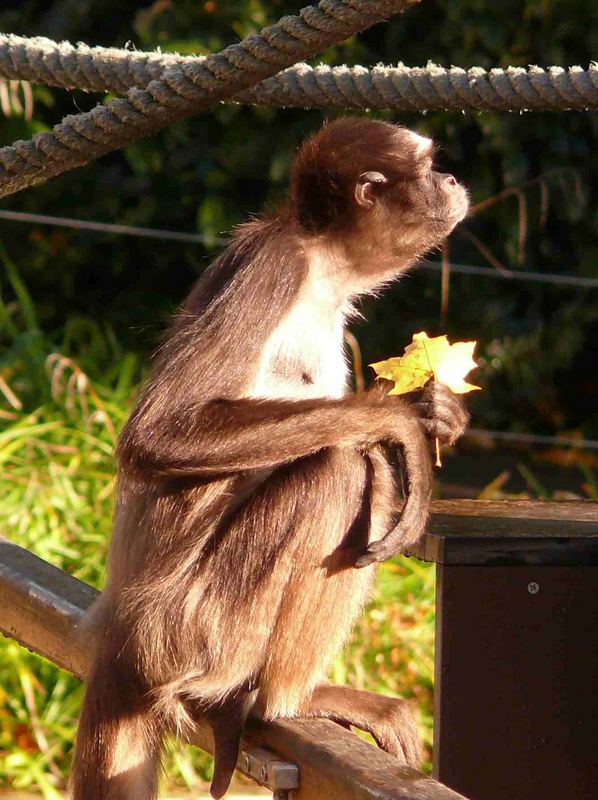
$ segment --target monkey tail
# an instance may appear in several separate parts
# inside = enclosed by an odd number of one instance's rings
[[[134,682],[122,674],[117,665],[118,661],[100,657],[94,666],[87,685],[79,726],[70,784],[70,799],[75,800],[155,800],[157,793],[157,779],[164,728],[160,719],[144,700]]]
[[[242,735],[247,715],[255,699],[255,693],[240,689],[220,700],[208,699],[195,693],[198,688],[196,684],[193,693],[181,693],[172,707],[180,706],[174,716],[179,724],[183,720],[187,729],[192,729],[194,723],[204,719],[212,729],[214,756],[214,769],[210,789],[210,793],[215,800],[219,800],[228,790],[238,759]]]
[[[238,759],[241,739],[247,713],[247,693],[242,693],[230,698],[220,705],[212,709],[205,715],[212,729],[214,745],[214,770],[210,789],[210,793],[214,800],[219,800],[228,790]]]

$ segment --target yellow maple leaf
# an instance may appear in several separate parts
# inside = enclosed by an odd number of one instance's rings
[[[455,393],[461,394],[474,390],[480,390],[478,386],[468,383],[464,380],[466,375],[477,366],[472,356],[477,342],[457,342],[451,345],[446,335],[430,338],[424,331],[413,335],[412,342],[405,349],[404,355],[371,364],[377,375],[393,381],[395,385],[388,394],[399,395],[423,387],[431,377],[447,386]]]
[[[465,381],[465,376],[477,366],[472,356],[477,342],[457,342],[451,345],[446,335],[430,338],[424,331],[413,335],[412,342],[405,349],[404,356],[391,358],[383,361],[370,364],[378,376],[393,381],[394,385],[388,394],[398,395],[413,391],[424,386],[432,378],[445,385],[458,395],[481,388]],[[436,466],[441,466],[439,442],[436,438]]]

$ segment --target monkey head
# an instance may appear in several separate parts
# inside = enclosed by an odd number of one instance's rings
[[[294,163],[291,176],[291,210],[304,236],[339,244],[355,259],[364,264],[375,260],[377,272],[397,272],[442,242],[467,213],[469,203],[466,189],[451,175],[435,171],[433,164],[434,146],[432,141],[398,125],[363,118],[347,117],[326,124],[300,148]]]

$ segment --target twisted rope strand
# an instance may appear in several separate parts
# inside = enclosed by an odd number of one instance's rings
[[[0,196],[5,196],[85,163],[228,97],[296,62],[415,4],[418,0],[322,0],[318,5],[302,9],[297,16],[284,17],[277,23],[204,59],[192,59],[167,66],[143,88],[131,87],[124,98],[116,100],[105,106],[97,106],[89,112],[68,116],[49,133],[38,134],[31,141],[20,141],[0,149]],[[61,50],[50,48],[49,57],[42,59],[41,71],[47,78],[55,73],[64,77],[80,62],[68,45]],[[27,45],[8,51],[13,70],[34,70],[28,59]],[[94,60],[87,51],[86,71],[93,75],[112,76],[113,69],[94,70]],[[2,60],[6,65],[6,53]]]
[[[322,66],[314,68],[299,63],[234,96],[235,101],[258,105],[297,107],[385,108],[414,111],[449,110],[503,111],[542,110],[556,111],[598,109],[598,64],[592,63],[586,71],[579,66],[541,68],[536,66],[486,70],[476,67],[466,70],[456,68],[446,69],[431,63],[422,68],[376,66],[372,69]],[[185,77],[184,68],[205,62],[206,58],[171,54],[149,53],[55,42],[41,37],[31,38],[0,34],[0,77],[25,80],[71,89],[125,94],[132,86],[143,90],[153,81],[161,79],[169,68],[178,67],[183,72],[168,74],[169,85],[182,95],[195,92],[194,84]],[[277,46],[285,51],[296,42],[280,39]],[[168,104],[168,91],[155,94]]]

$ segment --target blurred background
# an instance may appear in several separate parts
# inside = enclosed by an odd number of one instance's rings
[[[289,165],[299,142],[335,112],[252,108],[226,103],[36,188],[5,198],[0,205],[0,524],[4,534],[82,579],[101,588],[114,482],[113,445],[170,314],[215,253],[225,231],[285,192]],[[454,235],[444,256],[449,278],[441,281],[440,254],[387,292],[382,299],[363,303],[364,320],[351,327],[364,364],[400,354],[416,330],[478,342],[479,370],[470,377],[484,389],[468,398],[476,431],[445,458],[436,489],[440,497],[598,498],[598,429],[598,184],[597,113],[433,113],[422,115],[383,112],[376,116],[404,124],[439,141],[439,168],[453,173],[470,188],[474,212]],[[424,0],[420,7],[323,54],[323,63],[425,65],[428,60],[447,66],[587,65],[596,55],[598,5],[577,0],[462,0],[457,4]],[[90,44],[195,54],[213,52],[302,6],[289,0],[157,0],[153,4],[107,0],[27,0],[0,5],[0,31]],[[336,681],[413,698],[418,706],[429,766],[433,693],[433,574],[429,566],[405,559],[386,564],[381,571],[376,596],[333,672]],[[82,688],[74,679],[7,640],[0,642],[0,790],[35,789],[51,800],[62,797]],[[91,109],[103,97],[78,91],[0,85],[0,144],[48,129],[67,114]],[[15,222],[1,217],[5,210],[201,235],[201,242],[172,241],[157,233],[145,236],[95,232],[75,227]],[[171,744],[165,787],[174,790],[201,786],[211,773],[209,758]]]

